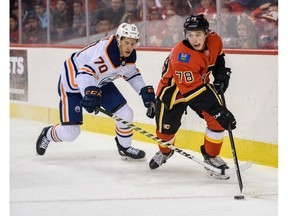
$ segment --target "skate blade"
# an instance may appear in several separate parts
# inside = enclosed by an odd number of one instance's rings
[[[207,176],[210,178],[221,180],[226,180],[230,179],[230,176],[228,175],[222,175],[217,173],[210,170],[207,170]]]
[[[128,156],[121,156],[121,160],[125,161],[134,162],[145,162],[146,160],[146,158],[145,157],[140,159],[135,159]]]

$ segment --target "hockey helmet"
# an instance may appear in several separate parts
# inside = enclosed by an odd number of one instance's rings
[[[123,37],[132,38],[137,40],[138,41],[140,37],[139,31],[138,30],[136,26],[137,25],[125,23],[121,23],[123,24],[120,24],[116,32],[116,36],[119,36],[119,40],[120,39]]]
[[[209,23],[203,14],[198,14],[200,15],[191,15],[190,17],[186,18],[184,25],[183,24],[184,30],[184,34],[185,36],[187,31],[191,31],[204,30],[206,34],[208,33],[209,25]]]

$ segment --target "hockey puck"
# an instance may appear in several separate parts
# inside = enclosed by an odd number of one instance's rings
[[[245,198],[243,195],[237,195],[233,197],[235,198],[233,199],[240,200],[241,200]]]

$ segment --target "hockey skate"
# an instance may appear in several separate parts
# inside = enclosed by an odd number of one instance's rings
[[[210,156],[206,153],[204,145],[202,145],[201,148],[201,152],[204,158],[204,162],[208,164],[221,170],[224,174],[219,174],[213,171],[206,168],[208,176],[216,179],[225,180],[229,179],[230,177],[229,175],[225,175],[225,170],[225,169],[229,169],[226,162],[221,158],[219,156],[213,157]]]
[[[46,150],[47,149],[50,142],[47,137],[47,133],[49,129],[51,126],[47,127],[45,127],[42,131],[37,140],[36,145],[36,150],[38,155],[44,155]]]
[[[155,169],[159,167],[164,163],[166,163],[167,160],[173,155],[174,151],[173,150],[167,154],[165,154],[160,151],[157,152],[154,156],[149,163],[149,167],[152,169]]]
[[[117,137],[115,137],[115,140],[117,145],[118,151],[120,155],[122,160],[127,161],[146,161],[145,154],[145,152],[139,149],[135,148],[131,146],[127,148],[125,148],[122,146],[120,144]]]

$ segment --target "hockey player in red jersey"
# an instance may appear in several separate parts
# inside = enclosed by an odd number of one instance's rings
[[[192,15],[185,20],[184,27],[184,31],[185,39],[177,44],[172,50],[166,59],[162,69],[162,77],[158,85],[156,96],[156,123],[157,127],[156,132],[159,138],[174,145],[175,143],[175,136],[181,124],[181,119],[188,106],[206,121],[207,126],[204,138],[204,143],[201,147],[201,151],[205,162],[215,167],[222,169],[229,169],[225,161],[219,157],[224,136],[224,130],[229,128],[229,124],[232,130],[236,128],[236,121],[232,113],[223,106],[218,95],[222,86],[224,93],[228,86],[231,70],[225,66],[224,54],[222,50],[222,42],[219,36],[214,32],[209,29],[209,24],[203,14],[199,15]],[[164,163],[174,154],[171,149],[159,144],[160,149],[151,160],[149,164],[151,169],[156,169]],[[214,81],[212,86],[209,77],[211,73],[214,77]],[[230,177],[223,176],[219,178],[225,179]]]
[[[126,100],[114,84],[113,80],[121,77],[130,84],[135,91],[140,95],[147,110],[146,114],[149,118],[153,118],[155,114],[155,95],[153,87],[145,84],[144,80],[136,66],[136,51],[135,49],[138,45],[140,36],[137,27],[133,24],[122,23],[118,28],[115,35],[111,35],[97,42],[92,43],[81,50],[72,54],[64,63],[62,68],[58,88],[60,99],[59,107],[61,124],[45,127],[40,134],[36,143],[36,150],[38,155],[44,155],[48,146],[51,141],[58,142],[69,142],[74,140],[80,135],[80,126],[83,122],[83,108],[90,113],[97,112],[96,108],[101,106],[108,111],[124,119],[129,122],[133,122],[133,112]],[[145,151],[131,147],[133,130],[120,122],[116,121],[116,125],[115,129],[116,135],[115,139],[119,154],[126,160],[141,160],[145,159]]]

